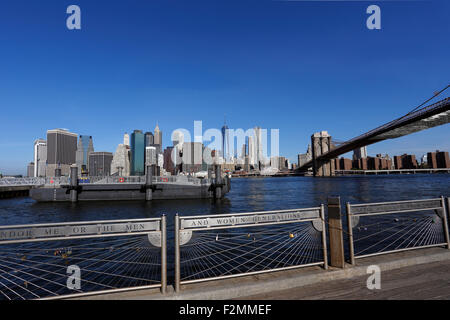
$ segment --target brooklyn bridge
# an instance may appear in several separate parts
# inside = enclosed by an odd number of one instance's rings
[[[329,176],[334,175],[335,168],[335,159],[339,156],[353,150],[385,140],[398,138],[413,133],[445,124],[450,123],[450,96],[433,104],[418,108],[401,117],[380,126],[347,141],[340,143],[333,141],[331,136],[324,132],[315,133],[311,137],[312,155],[312,159],[301,165],[296,172],[304,172],[312,168],[314,176]]]

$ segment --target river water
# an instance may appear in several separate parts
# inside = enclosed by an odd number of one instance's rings
[[[409,174],[403,175],[354,176],[320,178],[306,177],[254,178],[232,178],[231,190],[222,201],[204,200],[158,200],[147,203],[143,201],[93,202],[65,203],[39,203],[27,197],[0,200],[0,225],[26,224],[94,220],[127,219],[158,217],[163,214],[167,214],[169,227],[172,223],[175,213],[182,215],[192,215],[230,213],[287,209],[318,206],[322,203],[326,204],[328,196],[337,195],[341,197],[342,205],[346,202],[357,203],[433,198],[443,196],[450,196],[450,174]]]

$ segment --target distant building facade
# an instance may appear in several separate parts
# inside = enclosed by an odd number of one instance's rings
[[[404,154],[400,156],[394,156],[394,163],[395,169],[416,169],[419,167],[415,155],[412,155]]]
[[[431,152],[427,153],[427,163],[429,168],[434,168],[432,169],[441,168],[450,168],[450,164],[449,153],[447,152],[437,150],[436,152]]]
[[[357,160],[365,158],[369,157],[368,156],[367,151],[367,147],[365,146],[358,148],[354,150],[353,151],[353,160]]]
[[[338,159],[337,158],[335,162],[336,170],[351,170],[353,167],[353,163],[351,159],[343,158]]]
[[[111,166],[113,158],[113,154],[110,152],[91,152],[89,155],[89,161],[88,159],[89,167],[89,175],[92,176],[107,176],[111,175]]]
[[[119,144],[114,154],[111,166],[111,174],[121,176],[130,176],[130,161],[131,155],[129,143],[129,135],[125,132],[124,139],[124,144]]]
[[[30,162],[27,167],[27,177],[34,177],[35,169],[35,164],[34,162]]]
[[[197,172],[202,171],[203,153],[203,144],[200,142],[183,142],[181,161],[182,159],[182,171],[188,173],[193,173]]]
[[[80,135],[78,141],[77,149],[76,154],[76,164],[78,168],[78,173],[80,174],[87,173],[89,166],[89,154],[93,152],[94,152],[94,150],[92,136],[82,135]]]
[[[130,175],[133,176],[145,175],[145,170],[144,166],[145,162],[145,137],[141,130],[135,130],[131,135],[131,154]]]
[[[61,169],[61,175],[68,176],[70,173],[70,166],[76,163],[77,140],[78,136],[76,133],[72,133],[64,129],[47,130],[47,161],[46,176],[55,176],[55,169]]]
[[[34,143],[34,171],[33,176],[36,177],[45,177],[46,175],[47,157],[47,144],[46,140],[41,139],[37,139]]]
[[[174,152],[174,147],[167,147],[164,151],[163,156],[164,160],[163,164],[163,168],[169,173],[172,175],[175,175],[176,173],[176,167],[174,162],[172,158],[172,152]]]

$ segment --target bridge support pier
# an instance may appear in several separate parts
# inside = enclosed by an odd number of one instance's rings
[[[78,185],[78,168],[76,165],[72,165],[70,168],[70,198],[71,202],[77,202],[78,198],[78,189],[77,191]]]
[[[326,130],[320,132],[316,133],[311,136],[312,154],[313,168],[313,172],[314,176],[334,176],[335,166],[335,158],[328,161],[323,162],[316,159],[321,155],[331,150],[331,137]]]
[[[153,164],[152,166],[147,166],[146,175],[146,201],[151,201],[153,197],[153,173],[155,169]]]
[[[216,199],[221,199],[222,197],[222,180],[221,171],[221,167],[220,165],[216,165],[215,168],[215,191],[214,189]]]

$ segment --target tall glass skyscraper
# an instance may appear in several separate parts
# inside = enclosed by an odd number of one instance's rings
[[[230,151],[229,130],[228,126],[225,123],[221,130],[222,134],[222,155],[224,159],[224,160],[228,160],[230,157]]]
[[[131,135],[130,143],[131,145],[131,153],[130,174],[131,176],[144,175],[145,173],[145,169],[144,165],[145,163],[145,136],[141,130],[135,130]]]
[[[89,154],[93,152],[94,152],[94,150],[92,136],[82,135],[79,136],[79,137],[77,149],[76,154],[76,164],[78,168],[80,174],[88,170],[89,166]]]

